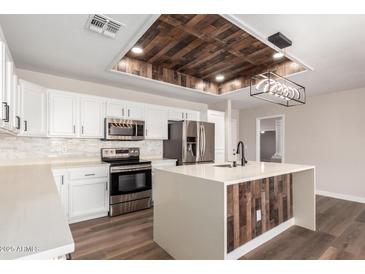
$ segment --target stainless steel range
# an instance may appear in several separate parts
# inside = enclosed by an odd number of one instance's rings
[[[139,148],[102,148],[101,153],[102,161],[110,163],[110,206],[109,215],[114,216],[152,207],[151,206],[152,189],[151,176],[151,161],[143,161],[139,159],[140,153]]]

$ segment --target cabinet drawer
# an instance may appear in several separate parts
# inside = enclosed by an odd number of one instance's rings
[[[107,166],[104,166],[100,167],[94,167],[80,168],[70,169],[69,174],[69,180],[85,179],[108,177],[109,169],[109,167]]]

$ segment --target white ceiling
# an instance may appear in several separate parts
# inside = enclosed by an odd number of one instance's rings
[[[245,108],[268,103],[249,97],[247,88],[239,92],[218,97],[163,83],[134,76],[110,72],[110,65],[126,52],[157,17],[156,15],[107,15],[125,24],[115,39],[109,39],[89,31],[84,27],[89,15],[0,15],[0,22],[17,67],[32,70],[83,80],[87,80],[166,96],[210,104],[218,103],[227,99],[232,99],[234,108]],[[351,89],[365,86],[365,56],[363,48],[365,41],[365,16],[361,15],[236,15],[234,16],[252,31],[264,39],[270,35],[279,31],[286,35],[293,41],[293,46],[286,51],[292,56],[302,61],[315,70],[293,76],[291,79],[306,87],[308,95]]]

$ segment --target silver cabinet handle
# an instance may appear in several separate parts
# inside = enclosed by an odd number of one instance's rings
[[[182,113],[182,118],[184,121],[184,113]]]
[[[76,127],[77,126],[73,125],[73,132],[75,135],[76,131]]]
[[[81,132],[82,130],[82,134],[84,134],[84,126],[82,124]]]
[[[61,176],[61,185],[64,185],[64,176]]]
[[[95,176],[95,174],[86,174],[83,176]]]
[[[25,132],[28,131],[28,124],[27,120],[24,120],[24,130]]]
[[[186,112],[185,115],[186,121],[188,118],[188,114]]]
[[[130,117],[130,109],[128,109],[128,117]]]
[[[105,185],[106,187],[106,191],[108,191],[108,183],[107,181]]]
[[[19,129],[20,131],[21,125],[21,119],[18,115],[17,117],[16,115],[17,123],[16,129]]]
[[[122,116],[124,116],[124,108],[122,108]]]
[[[5,122],[9,122],[10,118],[9,112],[10,114],[10,108],[7,102],[4,102],[2,103],[5,108],[5,118],[3,118],[4,123]]]

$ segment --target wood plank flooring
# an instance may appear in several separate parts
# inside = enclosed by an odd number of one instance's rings
[[[365,259],[365,204],[352,202],[320,196],[317,196],[317,231],[315,232],[296,226],[292,227],[278,236],[247,254],[240,259],[359,259]],[[172,259],[168,254],[153,241],[152,233],[153,229],[153,209],[128,214],[111,218],[105,217],[70,225],[76,246],[75,251],[72,255],[72,259],[153,259],[157,260]]]

